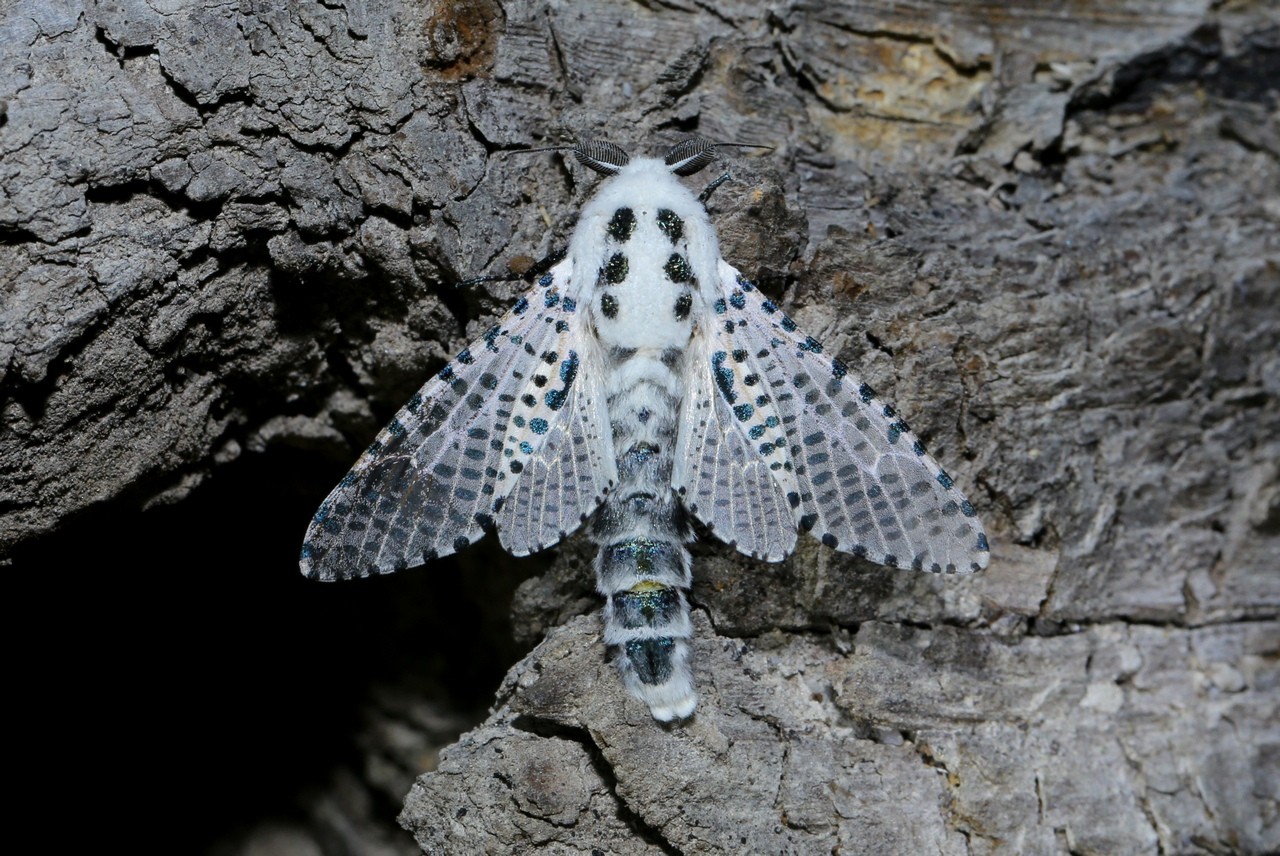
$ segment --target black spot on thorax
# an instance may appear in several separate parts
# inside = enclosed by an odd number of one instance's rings
[[[625,255],[621,253],[614,253],[600,271],[600,277],[605,285],[615,285],[625,281],[629,271],[629,264]]]
[[[685,291],[677,299],[674,306],[674,315],[677,321],[683,321],[687,319],[691,310],[692,300],[691,292]]]
[[[615,211],[607,228],[608,234],[619,242],[625,242],[629,240],[635,229],[636,221],[632,209],[628,207],[622,207]]]
[[[690,266],[687,260],[681,255],[677,253],[671,255],[664,266],[664,271],[670,281],[677,283],[682,283],[691,282],[693,278],[693,274]]]
[[[669,209],[659,209],[656,220],[661,231],[666,235],[673,245],[677,244],[683,236],[683,222],[679,216]]]

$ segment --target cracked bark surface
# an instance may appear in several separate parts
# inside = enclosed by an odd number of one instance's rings
[[[624,693],[603,656],[587,546],[574,540],[541,562],[505,562],[491,545],[448,565],[370,584],[396,593],[351,645],[340,602],[371,588],[317,595],[338,630],[288,625],[315,603],[282,583],[266,598],[279,634],[252,637],[263,659],[306,647],[357,654],[390,624],[431,623],[441,634],[379,676],[377,693],[349,680],[365,723],[343,768],[311,785],[301,816],[224,839],[222,852],[413,852],[389,816],[419,771],[400,818],[425,852],[1263,853],[1280,849],[1280,60],[1280,18],[1267,2],[1067,4],[1060,10],[974,3],[745,4],[407,3],[383,0],[310,3],[19,0],[0,16],[0,548],[18,579],[60,573],[89,586],[96,569],[64,543],[136,518],[121,542],[143,557],[217,517],[219,540],[237,541],[239,505],[219,507],[219,483],[269,494],[282,472],[298,480],[295,514],[266,504],[255,513],[294,550],[309,510],[411,391],[508,305],[515,287],[456,292],[450,283],[562,245],[593,182],[550,155],[515,156],[506,150],[605,135],[638,151],[689,133],[776,146],[767,157],[731,156],[734,180],[711,197],[725,255],[900,410],[974,501],[993,541],[992,567],[974,579],[943,579],[878,568],[807,542],[783,565],[756,564],[708,540],[695,546],[697,717],[685,727],[661,728]],[[502,651],[507,597],[494,592],[528,575],[510,607],[517,641],[537,646],[509,672],[486,719],[441,752],[466,725],[465,711],[404,676],[440,673],[466,649]],[[246,582],[221,603],[242,632],[265,581],[297,573],[288,550],[228,553]],[[112,613],[177,647],[202,644],[104,585]],[[156,558],[151,576],[182,604],[199,597]],[[264,680],[253,704],[282,706],[285,691]],[[185,713],[200,729],[224,726],[203,704]]]

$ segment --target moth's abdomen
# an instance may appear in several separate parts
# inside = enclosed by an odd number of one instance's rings
[[[692,630],[685,593],[689,584],[689,554],[682,544],[672,540],[636,537],[601,547],[597,565],[599,587],[606,598],[604,618],[606,644],[612,648],[626,688],[649,706],[654,717],[664,722],[691,715],[697,702],[688,664],[688,643]]]
[[[672,460],[682,388],[682,359],[654,357],[634,351],[614,348],[608,360],[610,375],[608,405],[618,470],[618,484],[592,520],[591,532],[599,547],[596,563],[597,588],[606,599],[604,615],[605,643],[610,646],[628,691],[648,705],[655,718],[666,721],[690,716],[697,703],[688,663],[688,640],[692,632],[686,593],[691,583],[690,556],[684,545],[690,534],[683,511],[671,489]]]

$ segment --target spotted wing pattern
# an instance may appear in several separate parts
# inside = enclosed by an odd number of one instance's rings
[[[969,573],[987,566],[988,544],[973,508],[893,409],[853,376],[842,363],[823,354],[823,346],[797,329],[793,322],[726,263],[720,263],[721,297],[715,302],[708,357],[696,370],[704,376],[701,385],[713,387],[718,423],[732,422],[771,474],[791,511],[791,525],[812,533],[829,546],[884,564],[950,573]],[[753,472],[730,475],[689,505],[691,512],[737,545],[781,540],[772,517],[730,516],[720,510],[757,479]]]
[[[602,372],[597,371],[580,372],[565,405],[563,416],[550,426],[542,445],[525,464],[524,471],[501,508],[496,521],[501,545],[511,554],[519,556],[539,551],[557,542],[576,529],[597,507],[618,478],[605,394],[601,387]],[[580,344],[584,358],[595,345],[588,338]],[[599,359],[583,359],[586,365],[599,365]]]
[[[754,440],[732,426],[737,421],[728,395],[716,387],[726,376],[720,367],[728,354],[711,348],[720,340],[703,326],[693,342],[690,364],[694,369],[688,381],[680,419],[672,482],[686,509],[704,523],[715,535],[750,556],[777,562],[793,552],[797,533],[788,496],[797,494],[798,487],[792,472],[771,472],[771,461],[757,453]],[[740,395],[730,390],[735,399]]]
[[[499,321],[411,398],[319,508],[306,534],[301,561],[304,574],[321,579],[339,579],[393,571],[452,553],[479,539],[487,528],[505,528],[504,543],[555,542],[597,507],[616,474],[596,380],[581,382],[594,373],[584,363],[592,352],[583,346],[585,321],[573,300],[561,297],[571,269],[566,262],[548,274]],[[551,528],[506,510],[506,500],[528,478],[542,494],[543,505],[555,509]]]

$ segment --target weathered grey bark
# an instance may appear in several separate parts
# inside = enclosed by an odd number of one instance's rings
[[[36,565],[67,526],[107,511],[178,502],[237,459],[266,460],[292,447],[339,468],[419,383],[508,304],[514,288],[457,294],[449,282],[561,245],[592,182],[550,155],[508,156],[501,150],[605,135],[638,150],[687,133],[776,146],[767,156],[731,155],[736,180],[712,197],[725,253],[903,412],[975,502],[993,540],[992,567],[974,579],[941,579],[869,566],[811,543],[780,567],[753,563],[712,542],[696,549],[697,678],[704,699],[692,724],[663,729],[623,693],[603,658],[585,548],[573,542],[516,597],[516,634],[540,645],[511,671],[487,720],[461,738],[413,788],[400,819],[427,852],[1261,853],[1280,849],[1280,23],[1272,3],[1129,2],[1018,7],[947,3],[659,3],[155,2],[17,0],[0,21],[0,549]],[[457,721],[412,695],[371,702],[365,767],[311,800],[312,830],[268,828],[242,847],[403,852],[413,844],[381,830],[367,789],[401,792]]]

